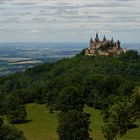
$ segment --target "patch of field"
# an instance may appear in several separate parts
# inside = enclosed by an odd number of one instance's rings
[[[21,124],[15,126],[24,131],[25,135],[28,139],[29,140],[58,140],[58,135],[57,137],[56,129],[58,124],[57,119],[57,113],[50,114],[48,109],[47,109],[45,105],[30,104],[27,106],[28,118],[28,119],[32,121],[29,122],[24,124]],[[85,111],[90,113],[91,115],[91,124],[90,129],[91,127],[92,132],[90,132],[91,136],[95,139],[93,140],[105,140],[102,133],[101,132],[101,126],[103,125],[102,118],[100,114],[100,111],[92,108],[86,107]],[[119,140],[140,140],[140,128],[136,128],[128,132],[126,136],[122,138],[117,139]],[[140,125],[140,120],[139,123]]]
[[[17,65],[26,64],[30,64],[43,63],[41,61],[33,60],[31,61],[23,61],[11,63],[9,64],[13,65]]]
[[[94,140],[105,140],[103,135],[102,132],[101,128],[103,124],[102,116],[101,115],[101,111],[93,108],[86,107],[85,110],[85,112],[87,112],[91,114],[91,118],[89,119],[91,119],[91,123],[90,127],[91,131],[90,134]]]
[[[15,57],[9,58],[11,57],[5,58],[0,57],[0,61],[15,62],[18,61],[23,61],[32,60],[32,58],[25,58]]]
[[[6,69],[6,67],[2,66],[0,67],[0,71],[2,71]]]

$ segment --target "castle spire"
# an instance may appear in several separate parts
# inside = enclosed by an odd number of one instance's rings
[[[106,41],[106,38],[104,34],[103,42],[104,41]]]
[[[111,42],[112,42],[113,44],[114,40],[112,36]]]
[[[121,44],[119,40],[118,39],[117,43],[120,48],[120,44]]]
[[[96,33],[96,38],[98,38],[98,33]]]
[[[99,42],[98,32],[97,34],[96,32],[96,36],[95,41],[98,42]]]
[[[91,36],[90,43],[93,43],[93,40]]]
[[[119,40],[116,42],[116,48],[120,48],[120,44],[121,44]]]

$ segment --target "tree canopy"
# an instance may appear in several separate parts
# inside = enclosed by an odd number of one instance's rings
[[[62,120],[60,120],[60,129],[63,121],[68,123],[66,116],[69,115],[69,117],[73,118],[73,114],[78,120],[78,116],[82,117],[81,121],[86,120],[86,126],[88,126],[88,119],[83,111],[84,106],[87,105],[98,109],[105,110],[109,108],[109,111],[104,113],[106,117],[104,131],[105,137],[109,140],[111,140],[119,134],[124,135],[128,129],[132,127],[135,122],[136,118],[130,115],[129,113],[134,114],[138,114],[140,108],[139,101],[139,96],[138,92],[133,92],[136,86],[140,86],[140,55],[135,51],[128,51],[122,54],[117,57],[95,56],[85,56],[82,51],[81,53],[72,58],[68,58],[60,60],[57,62],[52,64],[46,63],[33,68],[28,69],[24,72],[18,73],[13,74],[8,76],[0,77],[0,111],[1,115],[7,115],[11,123],[19,123],[27,120],[26,108],[25,104],[34,102],[39,103],[46,103],[52,113],[53,110],[59,110],[63,115]],[[59,133],[61,137],[61,132],[58,127]],[[118,121],[114,121],[113,117],[114,118]],[[77,133],[78,135],[80,130],[79,129]],[[5,113],[5,106],[7,111]],[[77,122],[75,120],[74,124]],[[76,138],[78,136],[75,134]],[[85,133],[88,134],[88,131]]]

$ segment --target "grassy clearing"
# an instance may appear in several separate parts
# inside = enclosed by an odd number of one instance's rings
[[[31,104],[27,106],[28,115],[28,119],[31,120],[31,121],[25,124],[23,124],[17,125],[15,126],[24,131],[25,135],[28,139],[29,140],[58,140],[58,135],[57,137],[56,129],[58,124],[57,119],[57,113],[50,114],[48,110],[45,105],[44,105]],[[92,108],[86,108],[85,111],[90,113],[91,115],[91,127],[92,132],[90,132],[92,137],[95,139],[93,140],[106,140],[103,138],[103,134],[101,132],[101,127],[103,124],[101,115],[99,110],[96,110]],[[126,136],[118,140],[140,140],[140,128],[130,130]],[[140,120],[139,123],[140,125]]]
[[[25,135],[28,139],[29,140],[57,140],[58,138],[56,132],[56,128],[58,123],[57,122],[57,115],[56,113],[50,114],[45,105],[41,105],[31,104],[27,106],[28,118],[31,121],[25,124],[16,125],[18,128],[24,131]]]

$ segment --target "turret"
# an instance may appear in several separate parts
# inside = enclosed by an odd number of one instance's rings
[[[90,49],[92,49],[94,44],[94,42],[92,38],[90,40]]]
[[[120,48],[120,41],[118,39],[117,43],[119,48]]]
[[[106,37],[104,35],[103,41],[106,41]]]
[[[100,38],[98,36],[98,33],[96,33],[96,38]]]
[[[111,42],[112,42],[113,44],[114,40],[112,36]]]
[[[91,38],[90,40],[90,44],[93,43],[93,39]]]
[[[116,43],[116,48],[118,48],[119,50],[120,46],[120,42],[119,39]]]
[[[99,42],[98,32],[97,34],[96,32],[96,36],[95,41],[98,42]]]

